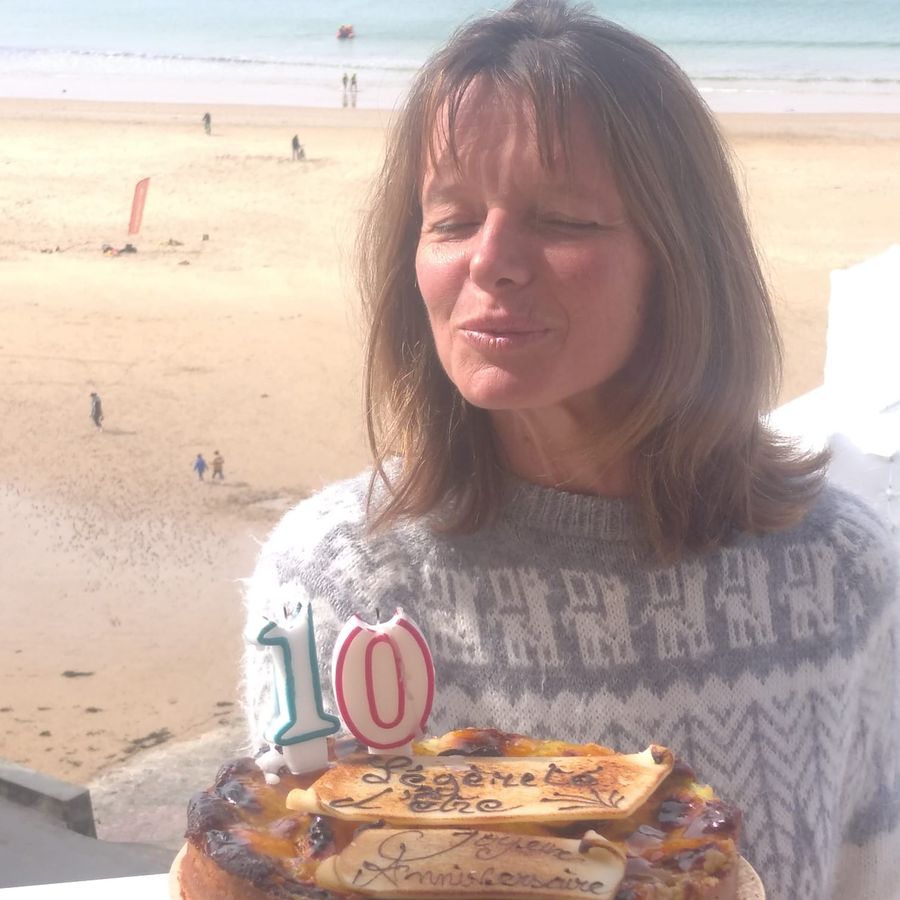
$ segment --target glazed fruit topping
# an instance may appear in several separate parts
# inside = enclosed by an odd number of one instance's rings
[[[690,838],[699,837],[703,835],[711,835],[732,836],[737,834],[740,822],[740,813],[733,805],[721,800],[709,801],[697,817],[685,830],[685,837]]]
[[[662,801],[657,816],[658,823],[663,830],[670,830],[685,825],[689,817],[691,809],[691,802],[674,797]]]
[[[212,830],[223,830],[227,828],[238,820],[238,813],[234,806],[214,793],[201,792],[194,795],[188,803],[186,837],[195,841],[200,840],[205,832]]]
[[[217,788],[217,794],[227,801],[249,812],[254,813],[260,812],[262,808],[260,803],[253,794],[243,782],[237,780],[233,780],[225,783],[222,787]]]
[[[262,778],[262,773],[252,758],[246,757],[241,757],[229,761],[221,766],[215,778],[214,787],[219,788],[231,781],[238,779],[251,780]]]
[[[313,857],[320,857],[334,851],[334,834],[330,824],[326,818],[319,816],[314,816],[310,825],[308,835],[310,850]]]
[[[439,752],[438,756],[453,755],[495,757],[503,756],[505,751],[506,735],[500,732],[490,729],[479,729],[468,735],[466,730],[461,731],[452,749]]]

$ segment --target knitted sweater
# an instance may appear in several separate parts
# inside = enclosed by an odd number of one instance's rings
[[[655,563],[630,501],[574,495],[510,480],[510,496],[497,523],[468,536],[438,537],[422,522],[403,525],[373,539],[363,534],[366,476],[331,486],[289,511],[266,543],[246,591],[249,614],[274,616],[279,585],[290,585],[313,603],[323,687],[330,684],[330,658],[336,632],[353,612],[372,622],[401,606],[422,628],[435,657],[436,689],[430,732],[472,725],[601,744],[632,753],[655,741],[667,745],[744,812],[742,850],[765,881],[769,900],[877,900],[900,897],[900,664],[896,554],[882,524],[862,502],[832,486],[825,489],[802,525],[767,537],[742,535],[726,547],[667,566]],[[250,649],[245,663],[246,709],[255,742],[270,714],[270,678],[264,655]]]

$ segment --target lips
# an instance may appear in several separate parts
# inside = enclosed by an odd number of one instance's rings
[[[550,330],[539,322],[511,317],[485,317],[474,319],[466,320],[459,325],[461,331],[498,336],[510,335],[511,336],[544,333]]]
[[[551,334],[551,330],[538,322],[514,317],[484,317],[462,321],[457,330],[462,339],[481,352],[514,351],[531,347],[545,340]]]

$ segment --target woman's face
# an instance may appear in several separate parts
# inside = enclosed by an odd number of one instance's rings
[[[460,165],[458,169],[447,147],[439,145],[436,163],[427,166],[422,189],[423,224],[416,257],[416,272],[442,366],[463,396],[473,405],[490,410],[533,410],[598,398],[598,390],[628,362],[641,333],[652,274],[650,254],[628,216],[607,161],[585,125],[576,119],[572,124],[572,171],[567,175],[562,165],[546,169],[540,162],[531,108],[476,84],[462,104],[455,131]]]

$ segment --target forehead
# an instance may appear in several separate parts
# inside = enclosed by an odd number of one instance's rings
[[[501,156],[516,164],[529,164],[530,169],[540,168],[542,180],[557,182],[581,181],[591,172],[608,176],[612,174],[607,154],[584,104],[576,100],[564,108],[541,111],[533,99],[520,89],[500,88],[488,83],[475,81],[466,91],[457,105],[446,100],[437,110],[427,145],[422,174],[424,183],[437,179],[457,179],[484,167]]]

